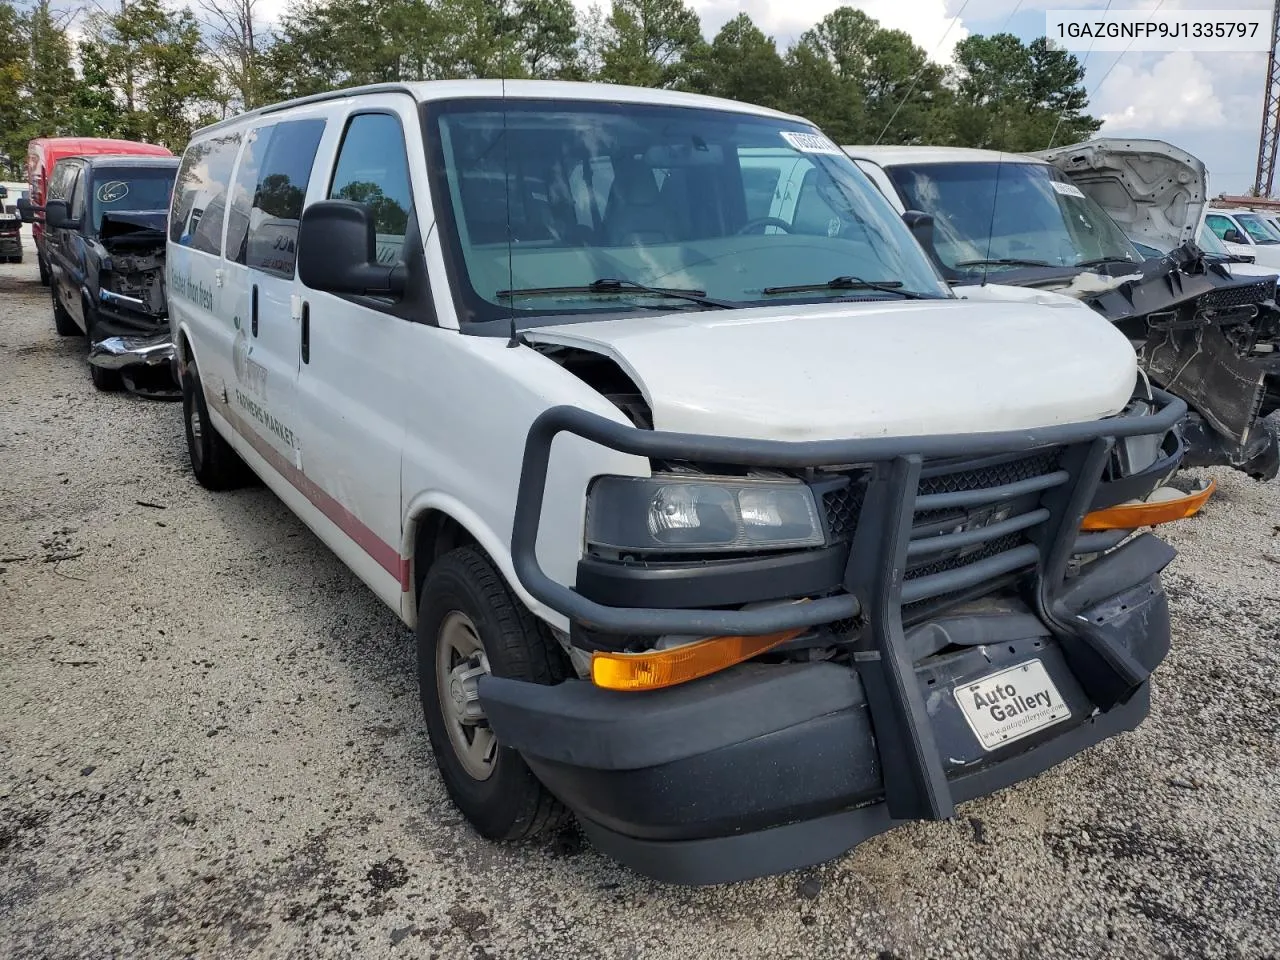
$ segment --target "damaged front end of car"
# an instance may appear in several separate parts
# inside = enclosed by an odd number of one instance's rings
[[[92,328],[89,363],[100,368],[118,372],[127,387],[137,394],[158,398],[172,398],[179,394],[172,375],[173,348],[169,329],[165,287],[165,237],[163,212],[110,212],[103,216],[97,244],[101,248],[96,288],[90,290],[96,320]]]
[[[1187,400],[1191,409],[1181,428],[1187,445],[1183,466],[1229,465],[1259,480],[1273,479],[1280,470],[1280,435],[1267,418],[1280,408],[1280,310],[1276,302],[1277,277],[1233,277],[1223,265],[1207,260],[1195,244],[1188,242],[1165,256],[1138,264],[1104,264],[1094,273],[1082,274],[1057,291],[1078,298],[1115,323],[1133,342],[1142,367],[1155,384]]]

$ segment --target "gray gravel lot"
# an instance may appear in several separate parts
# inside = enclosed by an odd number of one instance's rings
[[[32,254],[22,266],[0,266],[0,957],[314,957],[567,958],[1278,957],[1280,945],[1280,481],[1263,486],[1228,471],[1213,471],[1221,490],[1202,515],[1167,532],[1182,553],[1167,577],[1175,614],[1174,651],[1156,675],[1153,717],[1142,727],[1001,795],[964,805],[955,822],[909,825],[816,870],[727,887],[684,890],[645,882],[596,854],[574,833],[534,847],[500,847],[478,839],[457,816],[434,770],[417,700],[410,633],[264,488],[213,496],[189,476],[178,405],[94,392],[78,339],[57,337]]]

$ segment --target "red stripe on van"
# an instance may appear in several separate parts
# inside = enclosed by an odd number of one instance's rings
[[[255,451],[300,492],[323,514],[355,542],[385,570],[399,581],[403,592],[411,589],[411,572],[409,560],[400,556],[397,549],[383,540],[370,528],[347,508],[319,486],[254,430],[234,411],[228,402],[214,400],[221,412],[235,427],[240,435],[253,447]]]

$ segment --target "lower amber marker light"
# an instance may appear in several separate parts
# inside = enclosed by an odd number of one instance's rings
[[[1123,504],[1090,513],[1085,516],[1081,526],[1084,531],[1101,531],[1115,529],[1135,529],[1179,520],[1195,515],[1209,499],[1216,489],[1216,482],[1211,480],[1205,488],[1180,498],[1130,504]]]
[[[636,653],[594,652],[591,661],[592,682],[602,688],[624,691],[654,690],[675,685],[711,674],[747,660],[803,633],[804,627],[762,636],[730,636],[714,637],[669,649]]]

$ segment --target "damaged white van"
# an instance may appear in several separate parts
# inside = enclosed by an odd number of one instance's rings
[[[1163,446],[1186,404],[1144,383],[1126,337],[1084,304],[972,303],[955,298],[888,202],[842,152],[807,121],[760,108],[673,92],[566,83],[465,81],[364,87],[273,106],[199,131],[182,160],[170,223],[168,288],[192,469],[206,488],[234,487],[249,466],[417,633],[421,698],[435,758],[452,799],[484,837],[519,840],[559,826],[571,811],[598,848],[652,877],[686,883],[722,882],[822,862],[905,820],[949,818],[957,804],[1036,774],[1145,718],[1150,675],[1169,649],[1169,617],[1159,573],[1175,555],[1125,504],[1176,469],[1180,448]]]

